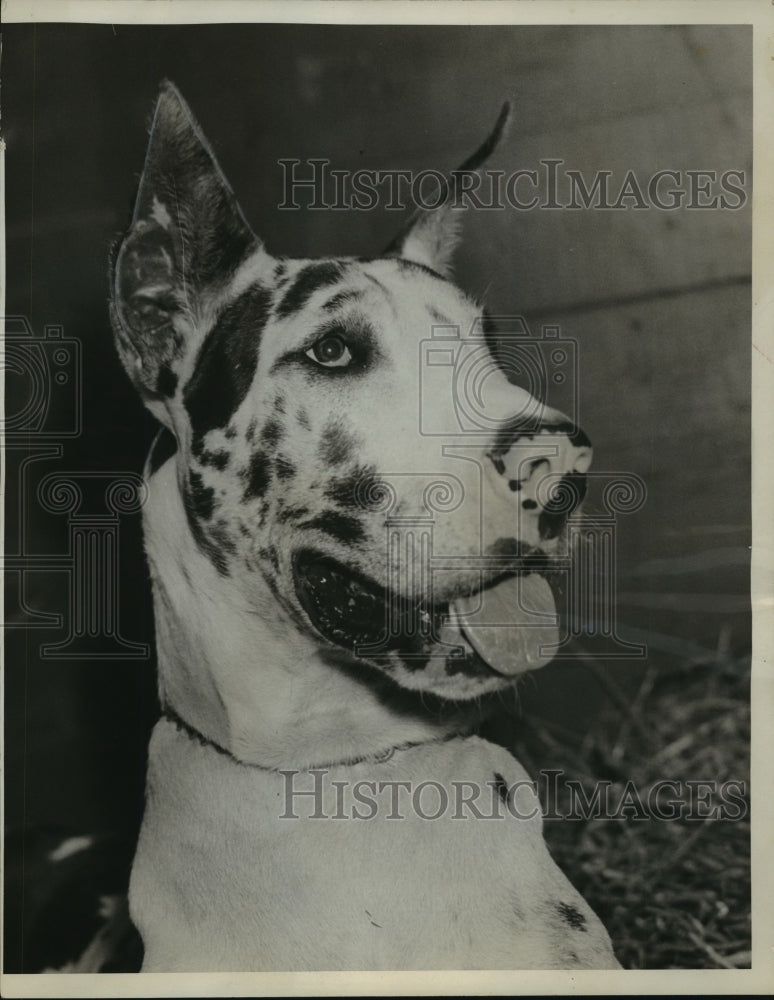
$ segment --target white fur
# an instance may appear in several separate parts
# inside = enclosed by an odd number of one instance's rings
[[[553,862],[543,842],[535,797],[525,786],[518,794],[518,819],[503,810],[500,818],[474,819],[463,809],[453,819],[454,782],[470,781],[485,789],[497,770],[509,784],[528,781],[526,773],[507,752],[472,736],[398,751],[388,759],[332,768],[323,777],[323,814],[333,816],[337,810],[335,781],[412,782],[435,781],[447,789],[450,805],[441,819],[422,819],[439,810],[435,799],[420,800],[419,815],[399,796],[397,808],[404,819],[356,819],[310,818],[316,802],[310,796],[288,799],[288,788],[312,790],[312,776],[288,776],[234,762],[163,721],[156,728],[150,748],[148,806],[133,871],[130,899],[133,915],[146,943],[144,971],[501,968],[605,968],[616,964],[603,926]],[[586,930],[573,930],[561,917],[558,904],[571,905],[586,921]],[[339,814],[351,817],[352,795],[338,801]],[[495,811],[480,799],[481,811],[490,816]]]

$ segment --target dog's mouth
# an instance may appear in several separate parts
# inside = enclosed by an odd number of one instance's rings
[[[297,598],[314,628],[326,639],[360,658],[381,665],[394,656],[424,660],[431,655],[465,657],[496,674],[512,676],[543,665],[551,659],[558,640],[556,606],[551,588],[539,569],[547,568],[541,556],[519,561],[519,568],[503,572],[473,592],[442,602],[393,594],[382,585],[325,554],[303,549],[293,557],[293,573]]]

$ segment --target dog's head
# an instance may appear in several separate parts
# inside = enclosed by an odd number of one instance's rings
[[[457,216],[452,207],[459,173],[440,193],[438,209],[417,212],[385,255],[371,259],[280,260],[272,257],[251,231],[205,140],[177,90],[167,83],[158,101],[132,225],[116,256],[111,313],[122,363],[175,450],[158,440],[147,475],[173,461],[189,534],[199,551],[265,615],[269,593],[277,614],[319,643],[386,672],[402,686],[465,699],[510,683],[515,674],[547,661],[555,635],[552,594],[537,569],[561,549],[567,513],[581,500],[592,450],[582,431],[509,380],[509,355],[517,369],[520,361],[490,329],[481,307],[448,280]],[[496,144],[506,117],[502,113],[493,134],[462,170],[475,170]]]

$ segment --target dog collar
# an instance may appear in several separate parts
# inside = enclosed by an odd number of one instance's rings
[[[411,741],[399,744],[374,753],[348,758],[305,765],[301,770],[310,770],[316,768],[329,768],[354,766],[365,762],[382,763],[389,760],[397,753],[421,746],[445,743],[473,735],[472,727],[468,730],[458,731],[423,741]],[[170,706],[164,706],[161,713],[162,718],[174,725],[177,729],[199,745],[211,749],[241,766],[267,772],[277,773],[284,768],[272,767],[242,760],[226,748],[207,737],[185,720]]]

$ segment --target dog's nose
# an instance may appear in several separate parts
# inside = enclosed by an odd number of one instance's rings
[[[494,444],[486,453],[491,465],[495,487],[501,493],[511,493],[523,523],[535,520],[539,537],[546,540],[554,538],[560,533],[568,517],[581,504],[586,492],[586,474],[592,461],[592,448],[589,439],[581,429],[558,413],[529,426],[519,419],[506,422],[497,434]]]

